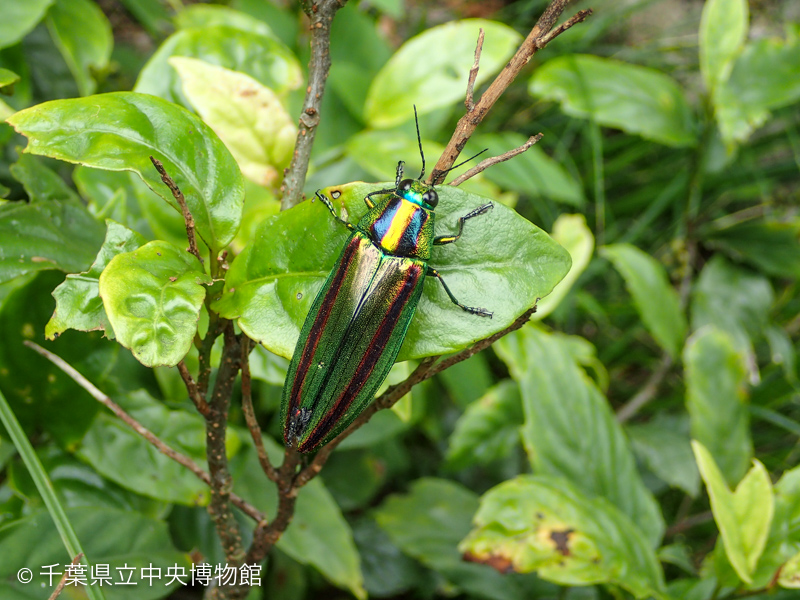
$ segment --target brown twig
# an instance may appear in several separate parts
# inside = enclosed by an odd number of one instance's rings
[[[671,356],[665,353],[662,357],[660,364],[651,374],[644,386],[640,389],[632,399],[625,404],[617,411],[616,416],[618,422],[623,423],[630,419],[644,406],[654,398],[662,381],[668,373],[673,362]]]
[[[242,543],[240,527],[231,508],[231,498],[233,483],[228,464],[226,442],[228,415],[234,383],[238,373],[241,361],[241,344],[234,331],[233,323],[227,320],[224,332],[224,347],[222,359],[218,370],[212,395],[208,402],[209,410],[206,419],[206,449],[211,485],[211,499],[207,510],[215,524],[228,564],[234,566],[241,566],[245,553]]]
[[[190,398],[201,415],[206,416],[209,414],[209,406],[203,397],[199,392],[197,385],[183,360],[178,363],[177,367],[187,389]]]
[[[244,337],[242,344],[241,382],[242,404],[242,408],[245,420],[253,440],[262,469],[268,478],[274,482],[278,482],[278,472],[272,464],[264,446],[261,429],[256,418],[252,402],[251,377],[249,365],[249,354],[251,350],[250,342],[249,338]]]
[[[330,52],[330,28],[336,12],[346,4],[347,0],[321,0],[303,2],[303,8],[310,19],[311,41],[311,54],[307,90],[299,122],[295,147],[290,166],[286,170],[281,189],[282,195],[281,207],[284,211],[302,201],[304,185],[316,132],[320,119],[320,107],[331,65]]]
[[[318,451],[311,463],[300,472],[295,479],[295,486],[300,487],[306,484],[319,473],[334,449],[346,438],[359,428],[368,422],[374,414],[380,410],[390,408],[412,389],[416,385],[432,377],[442,371],[469,358],[489,346],[502,337],[522,327],[536,310],[535,305],[519,317],[507,328],[478,342],[470,347],[437,363],[438,356],[425,358],[409,376],[401,383],[391,386],[356,418],[344,431]]]
[[[182,465],[207,484],[211,485],[211,479],[208,473],[206,472],[189,457],[174,450],[130,415],[110,398],[97,388],[86,378],[60,357],[30,341],[26,340],[24,344],[49,360],[84,389],[99,402],[105,406],[137,433],[149,442],[161,453]],[[263,521],[265,517],[260,511],[238,496],[231,494],[231,501],[243,512],[258,522]]]
[[[714,514],[710,511],[706,511],[689,517],[669,527],[665,532],[664,537],[670,537],[687,530],[697,525],[703,524],[712,520]]]
[[[455,162],[465,145],[491,108],[537,51],[572,26],[584,20],[592,13],[590,9],[581,11],[567,21],[561,26],[553,30],[554,25],[564,10],[569,0],[553,0],[544,12],[516,53],[481,96],[477,103],[460,119],[451,138],[430,175],[429,182],[433,184],[440,184],[446,172]]]
[[[453,186],[457,186],[494,165],[508,160],[526,151],[542,138],[544,134],[540,133],[530,137],[523,145],[508,151],[501,155],[485,159],[475,166],[453,180],[449,185]]]
[[[192,215],[188,207],[183,194],[177,185],[167,172],[160,161],[152,156],[149,158],[161,176],[162,180],[169,188],[173,196],[178,203],[184,220],[189,246],[188,251],[192,254],[203,264],[203,259],[198,248],[195,231],[195,223]]]
[[[480,58],[484,41],[484,32],[483,28],[480,28],[474,56],[474,62],[469,74],[466,92],[465,106],[468,112],[472,110],[475,106],[474,99],[474,87],[479,69]]]
[[[48,600],[56,600],[60,595],[67,582],[68,578],[72,571],[66,568],[56,587],[53,592],[49,597]],[[70,564],[73,566],[77,565],[81,559],[85,555],[82,553],[78,553],[73,559]]]

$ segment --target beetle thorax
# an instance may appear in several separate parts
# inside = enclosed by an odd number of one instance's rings
[[[423,207],[412,199],[404,197],[408,194],[414,194],[418,192],[411,190],[405,190],[402,197],[395,195],[387,202],[380,214],[372,223],[369,229],[369,234],[373,241],[385,251],[390,254],[398,256],[405,256],[429,259],[433,220],[433,212]]]

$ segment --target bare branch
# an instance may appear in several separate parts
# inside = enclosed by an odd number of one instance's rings
[[[209,406],[203,397],[199,392],[197,385],[183,360],[178,363],[177,367],[187,389],[190,398],[195,405],[198,411],[201,415],[206,416],[209,414]]]
[[[453,180],[449,185],[453,186],[457,186],[494,165],[508,160],[526,151],[543,137],[542,132],[529,138],[524,144],[517,148],[508,151],[501,155],[485,159],[475,166]]]
[[[242,408],[245,419],[256,449],[259,461],[264,472],[271,481],[278,482],[278,473],[271,463],[263,442],[261,429],[256,418],[252,402],[252,394],[251,377],[249,365],[249,354],[251,349],[249,337],[244,337],[242,344],[242,363],[241,367],[242,375],[241,385],[242,397]]]
[[[173,196],[179,205],[183,216],[189,245],[188,251],[192,254],[203,264],[203,260],[198,248],[195,231],[195,223],[192,215],[188,207],[183,194],[177,185],[167,172],[160,161],[151,156],[149,158],[161,176],[162,180],[169,188]]]
[[[188,469],[206,484],[210,485],[211,480],[209,475],[189,457],[174,450],[126,412],[117,404],[97,388],[81,374],[60,357],[32,342],[25,340],[24,344],[49,360],[54,364],[98,401],[110,410],[137,433],[149,442],[160,452]],[[266,517],[248,502],[231,493],[231,501],[243,512],[258,522],[263,521]]]
[[[60,595],[62,591],[66,584],[70,571],[66,569],[65,570],[58,584],[53,592],[50,596],[48,600],[56,600]],[[70,564],[74,566],[78,564],[84,555],[83,553],[78,553],[73,559]]]
[[[516,53],[481,96],[477,103],[460,119],[452,136],[429,178],[429,183],[440,184],[446,171],[453,165],[465,145],[491,108],[530,60],[534,54],[568,27],[560,27],[553,31],[553,27],[565,8],[569,0],[553,0],[544,12]],[[566,22],[570,27],[583,20],[591,14],[591,9],[578,13]]]
[[[672,364],[672,359],[668,354],[664,354],[660,363],[656,370],[652,372],[646,383],[633,398],[619,409],[616,414],[617,421],[623,423],[632,417],[644,406],[654,398],[662,381],[669,371]]]
[[[575,25],[583,21],[592,14],[592,9],[586,9],[580,11],[563,23],[538,40],[537,44],[539,49],[544,48],[550,41]]]
[[[303,1],[303,9],[311,20],[310,26],[311,34],[311,56],[309,64],[308,84],[300,118],[294,152],[290,166],[286,169],[283,183],[281,187],[282,196],[281,209],[285,210],[299,203],[302,199],[304,185],[316,132],[320,119],[320,108],[331,64],[330,53],[330,30],[335,13],[346,4],[347,0]]]
[[[474,56],[474,62],[472,68],[470,69],[466,93],[465,105],[469,113],[474,107],[474,87],[479,69],[480,58],[484,41],[484,32],[483,28],[480,28]]]

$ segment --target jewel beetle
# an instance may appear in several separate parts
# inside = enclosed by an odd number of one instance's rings
[[[437,278],[452,302],[463,310],[477,316],[491,318],[492,313],[485,309],[465,306],[456,299],[437,270],[428,264],[433,246],[454,243],[462,235],[465,221],[485,213],[494,206],[489,202],[459,218],[457,233],[434,237],[434,222],[438,196],[433,186],[423,182],[425,162],[417,123],[417,133],[422,161],[422,172],[418,180],[403,179],[403,161],[398,163],[394,188],[371,192],[364,198],[368,211],[355,225],[339,218],[329,198],[317,192],[316,196],[328,209],[334,217],[352,232],[331,272],[320,290],[304,323],[287,374],[282,396],[281,411],[285,444],[302,452],[310,452],[332,439],[348,426],[372,400],[394,364],[423,291],[423,283],[427,277]]]

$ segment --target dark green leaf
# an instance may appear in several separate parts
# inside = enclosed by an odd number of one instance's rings
[[[662,536],[664,523],[658,506],[637,472],[634,458],[622,429],[601,392],[574,360],[567,336],[546,334],[530,325],[499,340],[495,345],[496,351],[508,365],[513,379],[518,382],[522,395],[525,423],[522,431],[523,441],[534,469],[537,473],[564,477],[582,490],[590,497],[601,496],[613,504],[644,532],[651,545],[655,547]]]
[[[438,282],[429,281],[408,332],[399,360],[453,352],[506,327],[539,298],[546,296],[570,269],[569,254],[541,230],[506,207],[495,203],[494,209],[480,218],[482,223],[467,223],[463,236],[457,243],[435,248],[431,262],[442,274],[454,295],[467,305],[480,305],[495,313],[492,319],[481,319],[460,310],[452,304]],[[291,357],[300,329],[317,292],[333,265],[347,236],[347,230],[334,220],[320,201],[304,203],[269,220],[260,228],[256,241],[236,258],[226,278],[225,294],[212,305],[224,318],[235,318],[246,333],[278,355]],[[445,186],[439,189],[440,204],[436,214],[438,234],[455,230],[456,218],[486,202],[483,198]],[[364,197],[369,191],[381,189],[380,185],[355,183],[321,190],[330,198],[333,191],[342,196],[333,203],[353,223],[365,212]]]
[[[623,277],[629,291],[633,297],[635,305],[645,325],[659,344],[673,358],[677,357],[683,344],[687,327],[685,318],[682,312],[677,292],[671,285],[663,265],[650,255],[630,244],[614,244],[600,248],[601,255],[610,260]]]
[[[485,566],[467,563],[462,560],[457,547],[461,539],[469,532],[471,519],[478,507],[478,498],[474,493],[458,484],[443,479],[423,478],[413,481],[409,495],[391,495],[374,513],[377,522],[389,535],[393,543],[403,551],[444,576],[447,580],[469,594],[494,600],[521,600],[524,596],[515,580]]]
[[[177,203],[148,158],[152,155],[163,163],[166,170],[179,186],[193,215],[198,233],[212,249],[220,249],[232,240],[239,226],[243,201],[243,179],[234,158],[212,131],[194,115],[175,105],[145,94],[119,92],[78,99],[51,101],[16,113],[9,121],[17,131],[29,138],[28,152],[108,170],[129,170],[138,173],[153,190],[178,210]]]
[[[536,70],[530,84],[531,94],[561,103],[562,110],[568,115],[592,120],[601,125],[615,128],[670,146],[690,146],[696,143],[695,121],[688,103],[678,83],[667,75],[656,70],[590,55],[566,55],[548,61]]]
[[[744,261],[766,274],[781,278],[789,277],[800,278],[800,220],[796,219],[781,220],[759,219],[740,223],[710,231],[705,237],[706,242],[713,247],[718,247],[735,259]]]
[[[376,597],[388,597],[395,596],[418,586],[424,575],[423,569],[414,561],[403,554],[397,546],[392,543],[388,536],[377,524],[372,518],[364,517],[357,520],[353,527],[354,538],[362,558],[362,567],[365,587],[368,593]]]
[[[626,589],[638,598],[665,598],[663,575],[653,549],[637,527],[610,502],[603,498],[589,498],[571,483],[559,477],[523,475],[494,487],[483,496],[474,520],[475,527],[458,548],[472,560],[498,565],[524,573],[535,571],[544,579],[568,586],[613,583]]]
[[[394,126],[410,120],[409,108],[415,104],[420,115],[463,100],[465,82],[474,61],[475,42],[481,27],[485,33],[485,44],[476,81],[478,86],[503,67],[521,41],[521,36],[511,28],[500,23],[481,19],[469,19],[446,23],[427,30],[406,42],[391,58],[373,80],[365,105],[365,116],[371,127],[380,129]]]
[[[107,67],[113,44],[111,25],[97,4],[88,0],[57,0],[47,14],[46,23],[53,39],[74,77],[81,95],[87,96],[95,92],[97,86],[92,72],[101,71]]]
[[[197,329],[197,323],[206,293],[204,284],[211,284],[211,278],[206,275],[200,262],[192,255],[166,242],[154,241],[134,251],[116,255],[105,268],[99,278],[99,290],[108,319],[120,344],[132,350],[135,357],[146,366],[175,366],[188,352]]]
[[[53,291],[53,296],[56,300],[56,309],[46,327],[45,334],[48,339],[53,339],[69,328],[83,331],[102,330],[106,332],[107,337],[114,338],[114,333],[109,324],[99,292],[99,276],[114,256],[135,250],[147,242],[143,237],[121,225],[109,220],[107,224],[106,238],[91,268],[85,273],[68,275],[65,281]]]
[[[741,354],[737,350],[730,335],[710,325],[693,334],[687,342],[683,355],[686,372],[687,406],[690,415],[692,437],[708,449],[722,472],[729,485],[737,483],[747,470],[753,455],[753,448],[749,427],[749,417],[746,405],[748,396],[747,373]]]

